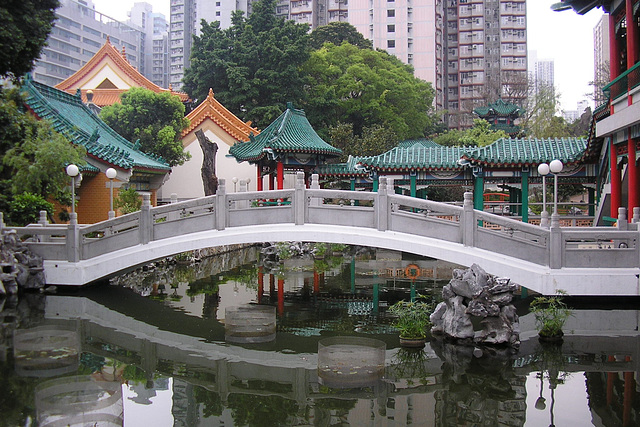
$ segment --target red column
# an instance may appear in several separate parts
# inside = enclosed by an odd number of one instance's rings
[[[635,393],[635,389],[634,372],[625,372],[623,376],[624,380],[623,409],[623,423],[622,425],[626,427],[631,425],[631,412],[633,408],[633,398]],[[630,363],[631,359],[628,355],[624,360]]]
[[[264,292],[264,277],[263,266],[259,266],[258,271],[258,304],[261,304]]]
[[[313,277],[313,284],[314,294],[319,294],[319,276],[318,272],[314,270]]]
[[[283,189],[284,175],[284,167],[283,163],[281,161],[277,162],[277,189],[279,190]]]
[[[272,301],[274,300],[275,292],[275,279],[274,275],[270,274],[270,278],[269,276],[270,282],[270,300]]]
[[[284,279],[279,277],[278,282],[278,314],[281,315],[284,313]]]
[[[630,223],[632,221],[633,213],[633,208],[640,206],[639,199],[640,201],[640,193],[638,183],[638,175],[636,163],[636,144],[634,139],[629,136],[627,145],[628,149],[627,159],[628,161],[627,167],[628,181],[628,212],[627,216]]]
[[[613,14],[609,14],[609,31],[610,67],[610,81],[612,81],[620,75],[620,51],[617,38],[616,40],[615,21],[615,17]],[[610,113],[613,114],[613,103],[611,103],[610,109]]]
[[[610,159],[611,189],[611,193],[610,214],[612,218],[618,218],[618,209],[621,205],[621,173],[617,166],[617,156],[615,144],[613,142],[613,138],[611,138],[610,145]]]
[[[263,185],[262,168],[260,165],[257,165],[257,183],[256,185],[257,191],[263,191]]]

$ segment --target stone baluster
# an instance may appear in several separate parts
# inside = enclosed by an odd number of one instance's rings
[[[563,257],[564,251],[562,239],[562,232],[557,214],[552,214],[551,226],[549,229],[550,233],[549,240],[549,267],[552,269],[558,269],[562,267],[563,261]]]
[[[321,189],[320,188],[319,182],[319,178],[318,174],[312,174],[311,178],[311,182],[310,189],[315,190]],[[313,197],[310,200],[310,206],[319,206],[323,204],[323,198]]]
[[[375,208],[377,228],[380,231],[386,231],[388,227],[389,221],[389,205],[387,193],[387,178],[383,176],[379,178],[379,182],[378,191],[374,206]]]
[[[473,192],[464,192],[463,211],[460,219],[462,230],[462,242],[464,246],[473,247],[475,243],[474,242],[475,231],[477,223],[475,219],[475,215],[473,203]]]
[[[248,190],[248,185],[247,180],[240,180],[239,183],[239,193],[246,193]],[[234,206],[238,209],[244,209],[248,208],[249,204],[248,205],[248,200],[245,199],[236,201],[236,206]]]
[[[306,209],[305,202],[305,191],[304,172],[297,172],[296,177],[294,193],[293,202],[294,217],[294,221],[296,225],[301,225],[305,223],[305,213]]]
[[[151,212],[150,194],[146,193],[142,195],[143,197],[143,201],[139,215],[139,221],[140,243],[145,244],[149,243],[152,239],[153,233],[153,220]]]
[[[616,226],[618,230],[628,230],[627,214],[627,210],[623,207],[619,207],[618,210],[618,220]]]
[[[167,218],[168,221],[172,221],[176,220],[180,218],[180,211],[176,210],[173,210],[169,212],[168,211]],[[178,203],[178,197],[176,193],[171,193],[170,198],[170,204],[174,204]]]
[[[46,210],[43,210],[39,211],[39,218],[38,223],[40,226],[45,227],[49,224],[47,216],[47,212]],[[40,236],[34,236],[36,237],[38,241],[44,242],[50,240],[48,235],[42,235]]]
[[[215,207],[216,211],[215,221],[215,226],[217,230],[225,230],[227,223],[227,218],[229,213],[228,206],[226,191],[226,184],[224,178],[220,178],[218,184],[216,195]]]
[[[635,207],[634,206],[633,211],[632,223],[636,223],[640,222],[640,207]]]

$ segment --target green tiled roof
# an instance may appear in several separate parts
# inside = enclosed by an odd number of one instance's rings
[[[443,146],[433,143],[432,147],[421,144],[417,144],[407,147],[398,146],[380,155],[359,158],[360,163],[366,167],[382,171],[405,170],[462,169],[458,162],[462,154],[470,149],[469,147],[459,147]]]
[[[343,154],[341,150],[330,145],[320,138],[310,124],[303,110],[296,109],[289,103],[285,112],[281,115],[257,136],[250,135],[250,141],[237,143],[230,148],[229,153],[239,161],[257,161],[266,156],[268,152],[284,152],[318,154],[330,157],[337,157]]]
[[[369,174],[367,170],[360,165],[360,157],[349,156],[349,157],[346,163],[329,164],[322,164],[317,166],[313,171],[321,176],[368,176]]]
[[[566,164],[579,161],[585,152],[587,145],[587,140],[583,138],[549,138],[545,139],[525,138],[502,138],[487,146],[470,149],[463,153],[462,158],[476,164],[480,164],[489,166],[506,165],[518,166],[523,165],[535,165],[557,159]]]
[[[169,171],[170,167],[161,157],[143,153],[135,145],[118,134],[83,104],[79,96],[75,96],[46,85],[34,81],[27,75],[22,86],[28,107],[40,118],[49,120],[56,131],[64,135],[75,144],[83,145],[86,149],[88,154],[110,164],[124,169],[141,168],[162,171]]]
[[[398,147],[402,148],[406,148],[414,146],[421,146],[429,148],[430,147],[439,147],[439,144],[431,140],[429,140],[425,138],[421,138],[417,139],[413,139],[401,141],[398,145]]]
[[[520,115],[522,111],[517,105],[499,99],[494,103],[490,104],[486,106],[476,108],[474,111],[478,116],[483,117],[491,114],[495,114],[499,116],[507,116],[516,113]]]

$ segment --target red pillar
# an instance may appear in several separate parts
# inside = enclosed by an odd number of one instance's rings
[[[258,271],[258,295],[257,300],[258,298],[258,304],[261,304],[264,292],[264,277],[263,266],[259,266]]]
[[[279,277],[278,282],[278,314],[281,315],[284,313],[284,279]]]
[[[318,272],[314,270],[313,277],[313,284],[314,294],[319,294],[319,276]]]
[[[615,17],[613,14],[609,14],[609,40],[610,58],[609,62],[610,64],[610,81],[612,81],[620,75],[620,48],[618,42],[616,38],[615,21]],[[613,102],[610,107],[610,113],[613,114]]]
[[[283,189],[284,177],[284,167],[283,163],[281,161],[277,162],[277,189],[279,190]]]
[[[622,425],[625,427],[631,425],[631,412],[633,408],[633,398],[635,393],[635,389],[634,372],[625,372],[623,376],[624,380],[623,408],[623,421]],[[628,355],[624,360],[630,363],[631,359]]]
[[[636,144],[634,139],[629,136],[627,145],[628,151],[627,158],[628,162],[627,166],[628,182],[628,212],[627,216],[630,223],[632,220],[633,212],[633,208],[640,206],[639,199],[640,201],[640,194],[638,182],[638,175],[636,163]]]
[[[617,157],[616,148],[612,138],[611,137],[610,146],[610,161],[611,183],[611,193],[610,214],[612,218],[618,218],[618,209],[621,205],[621,173],[617,166]]]
[[[275,279],[274,275],[270,274],[270,300],[273,301],[275,294]]]
[[[262,168],[260,165],[257,165],[257,183],[256,185],[257,191],[263,191],[263,185]]]

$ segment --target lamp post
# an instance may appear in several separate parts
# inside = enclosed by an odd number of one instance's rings
[[[106,177],[110,180],[110,209],[108,213],[108,217],[109,219],[113,219],[115,217],[115,213],[113,207],[113,180],[116,176],[117,175],[117,171],[113,168],[108,168],[105,172]]]
[[[559,225],[558,211],[557,207],[558,195],[558,175],[563,169],[563,164],[560,160],[556,159],[550,162],[549,167],[551,172],[554,176],[554,208],[552,216],[552,222],[551,226],[553,227]]]
[[[71,205],[72,210],[72,214],[75,215],[75,185],[76,177],[77,177],[79,173],[79,169],[77,165],[73,164],[69,164],[66,168],[66,172],[69,177],[71,177],[72,204]]]
[[[237,192],[237,188],[238,178],[233,176],[232,181],[234,185],[234,192]]]
[[[538,172],[542,177],[542,187],[543,185],[542,193],[543,201],[540,226],[544,227],[548,227],[548,213],[546,209],[546,175],[548,175],[550,171],[549,165],[547,163],[543,163],[538,166]]]

